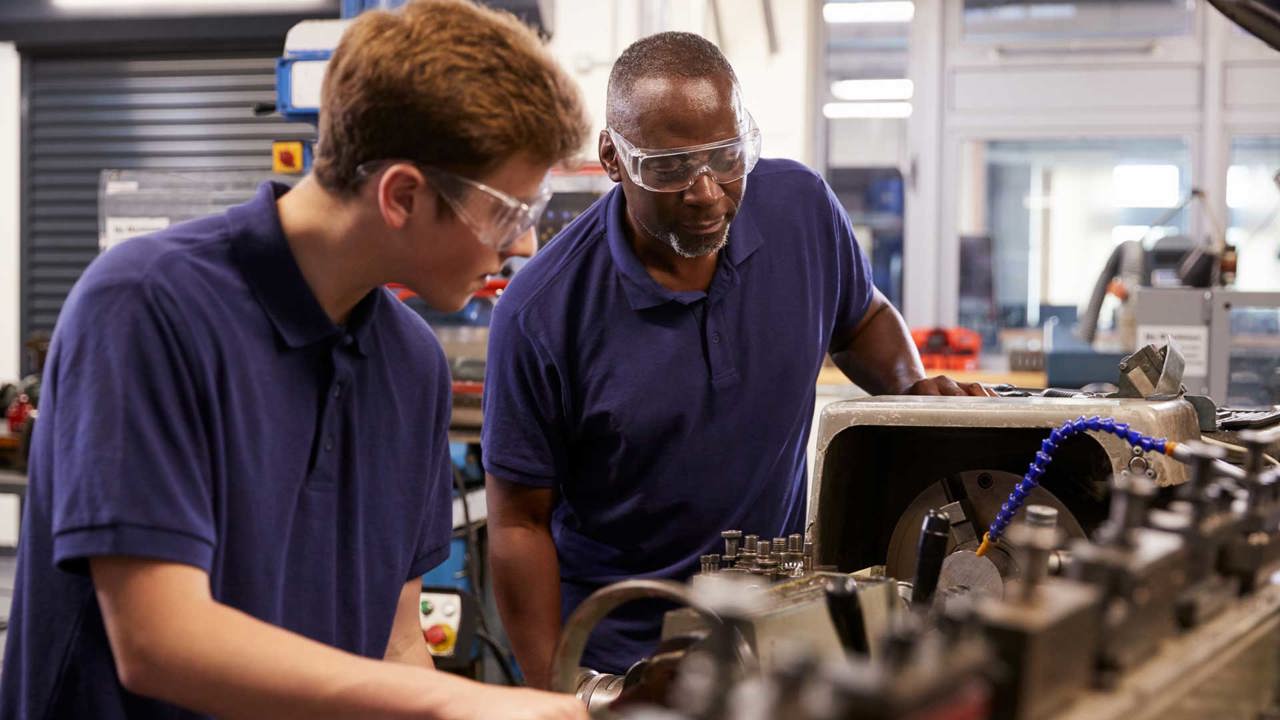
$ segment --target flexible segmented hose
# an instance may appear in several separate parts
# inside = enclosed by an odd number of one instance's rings
[[[1089,430],[1109,433],[1147,452],[1154,451],[1171,456],[1177,444],[1164,438],[1153,438],[1131,429],[1127,423],[1120,423],[1111,418],[1101,418],[1097,416],[1087,418],[1083,416],[1065,423],[1051,432],[1049,437],[1045,439],[1023,478],[1015,488],[989,527],[976,554],[981,556],[986,554],[992,543],[997,542],[1026,500],[1031,490],[1038,486],[1039,481],[1045,473],[1060,443],[1072,436]]]

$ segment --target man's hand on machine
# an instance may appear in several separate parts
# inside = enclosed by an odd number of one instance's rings
[[[553,693],[523,688],[512,688],[489,686],[483,686],[475,691],[458,696],[441,714],[442,720],[589,720],[585,705],[572,695]]]
[[[995,396],[996,394],[988,388],[980,383],[958,383],[950,378],[940,375],[918,381],[907,388],[902,394],[909,395],[950,396],[975,396],[982,397]]]

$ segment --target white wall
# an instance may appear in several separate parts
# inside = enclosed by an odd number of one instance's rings
[[[765,156],[793,158],[812,165],[814,158],[812,125],[816,118],[810,76],[814,35],[811,21],[815,0],[776,0],[772,3],[779,52],[770,55],[762,3],[743,0],[720,0],[722,38],[717,38],[710,0],[556,0],[552,51],[580,83],[594,126],[584,157],[594,160],[597,134],[603,128],[607,79],[614,60],[632,41],[656,32],[676,29],[701,34],[719,45],[739,76],[746,104],[762,130]]]
[[[901,119],[841,119],[829,121],[828,157],[827,165],[831,167],[896,167],[905,172],[910,163],[907,154],[907,122]]]
[[[20,66],[19,55],[12,43],[0,43],[0,382],[18,377],[21,355],[20,320],[20,129],[21,107]]]

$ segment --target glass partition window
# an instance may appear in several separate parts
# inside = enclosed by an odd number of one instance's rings
[[[870,257],[876,284],[896,306],[901,307],[902,285],[904,186],[902,169],[906,163],[907,118],[911,115],[914,89],[908,74],[909,27],[914,15],[914,3],[904,0],[840,0],[821,4],[826,41],[824,87],[821,91],[823,121],[827,140],[827,180],[848,213],[861,246]]]
[[[1227,405],[1238,407],[1266,407],[1280,404],[1280,307],[1239,307],[1228,311],[1231,340],[1230,344]]]
[[[962,27],[965,40],[980,42],[1032,42],[1050,40],[1133,38],[1137,39],[1189,35],[1194,29],[1194,1],[1188,0],[1080,0],[1071,3],[1058,0],[964,0]]]
[[[1189,151],[1182,139],[1064,139],[1017,141],[970,141],[962,149],[958,225],[960,233],[960,323],[982,333],[985,347],[1000,348],[1002,330],[1039,327],[1051,316],[1070,326],[1076,322],[1078,308],[1086,304],[1096,280],[1119,243],[1136,239],[1149,247],[1164,237],[1186,232],[1187,212],[1177,210],[1190,190]]]
[[[1227,241],[1238,249],[1238,268],[1235,287],[1244,290],[1280,290],[1280,136],[1237,137],[1232,143],[1226,190],[1228,210]]]

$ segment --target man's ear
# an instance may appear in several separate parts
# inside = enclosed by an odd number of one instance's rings
[[[602,130],[599,137],[598,146],[598,155],[601,166],[612,181],[617,182],[622,182],[621,171],[617,150],[607,130]]]
[[[377,201],[380,212],[387,225],[395,229],[403,228],[414,213],[427,213],[434,215],[437,209],[435,200],[439,197],[433,193],[428,193],[426,202],[416,191],[430,186],[420,170],[409,163],[395,163],[388,167],[380,177],[376,189]]]

